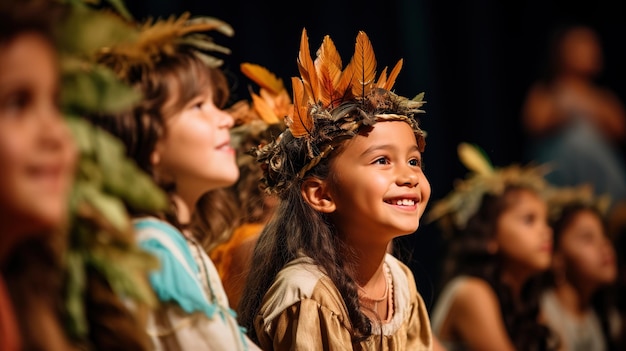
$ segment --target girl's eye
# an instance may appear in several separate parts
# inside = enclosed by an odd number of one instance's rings
[[[31,98],[29,93],[25,92],[19,92],[19,93],[11,95],[2,102],[2,109],[4,110],[4,114],[10,116],[18,116],[23,110],[27,108],[30,103]]]
[[[417,158],[409,160],[409,165],[417,167],[421,167],[421,161],[418,159]]]
[[[374,164],[388,164],[389,162],[387,158],[385,157],[381,157],[377,159],[374,162]]]

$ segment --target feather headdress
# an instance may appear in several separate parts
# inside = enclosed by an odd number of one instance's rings
[[[251,102],[246,100],[237,101],[229,110],[235,120],[235,125],[231,130],[231,135],[234,147],[243,154],[238,155],[238,162],[241,167],[245,163],[254,161],[249,152],[255,147],[269,143],[272,138],[283,132],[285,128],[284,118],[292,112],[293,107],[290,96],[285,87],[283,81],[265,67],[251,63],[242,63],[240,67],[243,74],[259,86],[258,94],[250,87]]]
[[[444,227],[451,225],[458,229],[464,229],[469,219],[479,210],[484,194],[500,195],[510,186],[516,186],[533,189],[543,196],[549,187],[543,176],[548,172],[547,167],[530,165],[523,167],[516,164],[501,168],[495,168],[488,159],[485,154],[478,146],[467,143],[461,143],[458,147],[459,160],[471,171],[465,179],[457,181],[453,190],[447,196],[435,203],[426,216],[426,221],[431,222],[437,220],[441,220]]]
[[[177,18],[173,16],[167,19],[154,20],[150,19],[138,26],[134,40],[122,42],[112,46],[102,48],[98,54],[98,59],[116,72],[120,76],[125,77],[134,67],[151,67],[165,57],[176,55],[178,46],[186,46],[193,50],[195,55],[211,67],[218,67],[223,64],[223,60],[213,54],[230,54],[230,49],[215,43],[212,37],[203,32],[216,31],[225,36],[231,37],[234,33],[233,28],[224,21],[211,17],[199,17],[191,18],[189,13],[185,12]]]
[[[269,192],[280,193],[297,180],[302,178],[337,146],[344,141],[358,134],[363,127],[368,127],[379,121],[405,121],[413,128],[421,152],[425,145],[425,133],[420,129],[416,114],[425,112],[419,108],[424,104],[423,93],[411,99],[400,96],[391,91],[404,61],[400,59],[388,75],[386,66],[376,80],[377,63],[372,45],[367,35],[362,30],[358,33],[355,44],[355,51],[349,63],[344,67],[340,56],[332,40],[328,35],[324,37],[321,45],[317,51],[315,59],[311,57],[306,29],[303,29],[297,62],[300,77],[292,77],[293,101],[293,111],[284,119],[288,128],[271,143],[256,150],[257,160],[263,164],[264,172],[263,184]],[[284,150],[287,144],[297,144],[302,153],[299,160],[288,160]]]

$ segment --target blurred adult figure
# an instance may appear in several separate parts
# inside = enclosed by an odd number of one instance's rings
[[[626,164],[624,160],[623,148],[626,144],[626,112],[620,99],[610,90],[598,84],[597,80],[603,68],[603,53],[600,39],[594,28],[577,24],[564,27],[555,33],[550,44],[547,74],[531,86],[522,110],[522,119],[525,130],[529,138],[527,148],[527,157],[536,162],[552,164],[553,170],[545,177],[549,182],[561,186],[574,186],[585,183],[591,184],[597,196],[607,193],[612,197],[612,210],[614,220],[618,220],[619,213],[625,214],[624,207],[626,200]]]

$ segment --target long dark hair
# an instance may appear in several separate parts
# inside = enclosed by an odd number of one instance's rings
[[[248,334],[251,339],[258,342],[254,326],[254,320],[259,311],[262,300],[281,268],[300,254],[310,257],[333,282],[343,298],[346,304],[353,330],[353,334],[356,340],[371,334],[371,323],[361,310],[358,295],[357,285],[349,273],[351,269],[348,257],[350,251],[338,236],[336,230],[325,215],[316,211],[305,201],[300,192],[300,186],[304,180],[298,179],[280,194],[280,202],[273,217],[264,228],[260,235],[254,253],[245,288],[238,307],[239,323],[248,330]],[[302,166],[296,160],[300,159],[301,150],[289,142],[285,151],[287,157],[283,160],[289,164],[282,166],[293,169],[295,174]],[[307,177],[328,178],[332,155],[324,159],[308,173]]]
[[[499,301],[501,313],[508,335],[517,350],[548,350],[550,334],[549,329],[538,322],[539,311],[540,283],[539,277],[532,277],[522,285],[521,295],[517,298],[511,289],[501,278],[501,265],[498,256],[490,252],[488,248],[488,241],[494,237],[497,229],[497,222],[503,212],[507,210],[514,198],[519,192],[532,190],[517,186],[508,186],[501,195],[484,194],[479,208],[475,214],[470,217],[464,229],[450,229],[454,231],[448,241],[447,256],[443,268],[444,277],[442,284],[446,283],[454,277],[462,275],[477,277],[486,281],[493,289]]]
[[[593,293],[590,303],[592,307],[599,319],[601,328],[607,344],[608,350],[618,350],[618,340],[611,332],[611,327],[610,318],[612,313],[617,311],[616,293],[615,284],[612,284],[600,287]],[[605,217],[599,209],[595,206],[588,204],[575,202],[562,208],[559,216],[552,219],[551,226],[553,230],[554,240],[554,250],[557,250],[561,241],[563,233],[581,212],[586,212],[592,213],[599,220],[602,225],[603,231],[607,236],[608,240],[608,223]],[[544,276],[545,281],[544,284],[548,287],[553,287],[556,283],[556,278],[553,272],[549,271]]]

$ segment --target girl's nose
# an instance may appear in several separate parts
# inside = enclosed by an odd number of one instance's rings
[[[404,170],[402,174],[398,177],[398,185],[403,186],[407,186],[414,187],[418,185],[419,183],[419,178],[417,174],[416,174],[414,170]]]
[[[226,111],[224,110],[219,110],[218,120],[218,124],[220,127],[231,128],[234,126],[234,119],[232,115]]]

